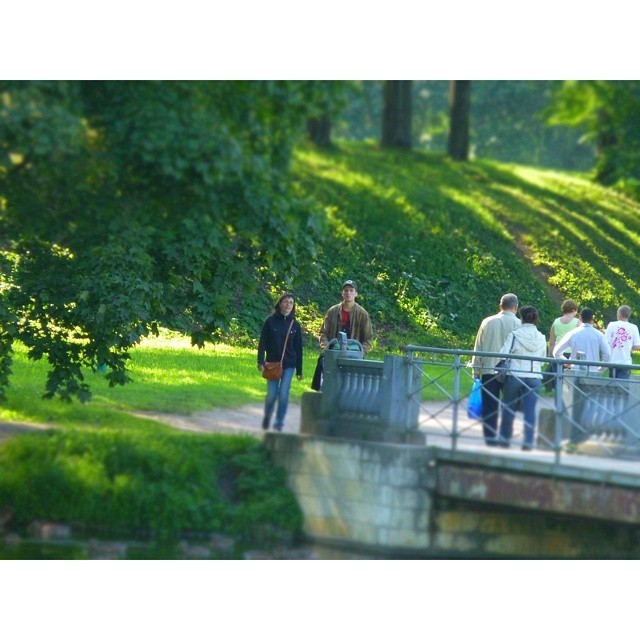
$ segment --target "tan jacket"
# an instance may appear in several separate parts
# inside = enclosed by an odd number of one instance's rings
[[[350,314],[350,338],[355,339],[361,342],[364,356],[369,351],[372,345],[373,334],[369,314],[363,307],[355,302]],[[338,337],[338,333],[341,329],[341,313],[342,303],[330,307],[325,315],[319,335],[320,348],[324,351],[331,340]]]
[[[500,311],[499,313],[484,319],[481,324],[477,334],[474,347],[474,351],[494,352],[499,353],[510,333],[522,325],[520,320],[512,311]],[[473,356],[472,365],[474,369],[474,376],[487,375],[495,373],[495,367],[500,358],[498,357],[482,356]]]

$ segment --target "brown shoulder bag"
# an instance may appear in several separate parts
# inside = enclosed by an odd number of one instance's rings
[[[262,377],[268,380],[278,380],[282,378],[283,370],[283,361],[290,332],[294,322],[293,318],[288,329],[280,361],[270,362],[265,362],[262,373]]]

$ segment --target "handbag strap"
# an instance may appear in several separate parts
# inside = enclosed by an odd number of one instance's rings
[[[281,367],[283,362],[283,361],[290,332],[294,322],[295,318],[292,318],[291,322],[288,328],[282,353],[282,355],[280,361]]]
[[[516,334],[512,333],[512,342],[509,353],[510,354],[513,352],[515,340],[515,335]]]

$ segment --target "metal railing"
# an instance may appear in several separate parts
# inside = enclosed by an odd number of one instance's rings
[[[552,392],[540,390],[536,410],[536,447],[555,452],[555,461],[559,463],[562,454],[579,450],[584,453],[640,459],[640,366],[615,364],[615,369],[629,369],[631,373],[629,380],[607,377],[611,364],[592,361],[532,357],[519,354],[507,354],[414,346],[405,347],[408,363],[413,373],[412,391],[407,395],[407,402],[420,404],[418,427],[433,441],[448,439],[452,449],[456,449],[461,440],[483,442],[482,419],[468,416],[468,403],[474,379],[473,356],[538,361],[542,367],[549,362],[558,364],[556,373],[544,374],[547,379],[554,382]],[[522,414],[516,413],[513,438],[515,442],[522,438]],[[493,396],[498,404],[498,426],[505,406],[502,398]]]

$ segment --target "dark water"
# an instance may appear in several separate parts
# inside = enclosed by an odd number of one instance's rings
[[[100,559],[178,559],[182,557],[181,551],[174,545],[146,544],[126,544],[118,543],[110,544],[106,543],[97,545],[95,543],[83,542],[64,543],[59,542],[21,541],[9,543],[0,543],[0,560],[77,560]]]
[[[206,543],[190,542],[166,543],[156,542],[128,542],[101,540],[45,541],[39,540],[18,539],[9,542],[0,540],[0,560],[79,560],[102,559],[143,560],[183,560],[188,559],[205,560],[227,560],[232,559],[267,560],[272,559],[283,560],[356,560],[385,559],[378,556],[358,552],[352,549],[342,549],[314,544],[279,550],[248,550],[236,549],[222,553],[212,550]]]

